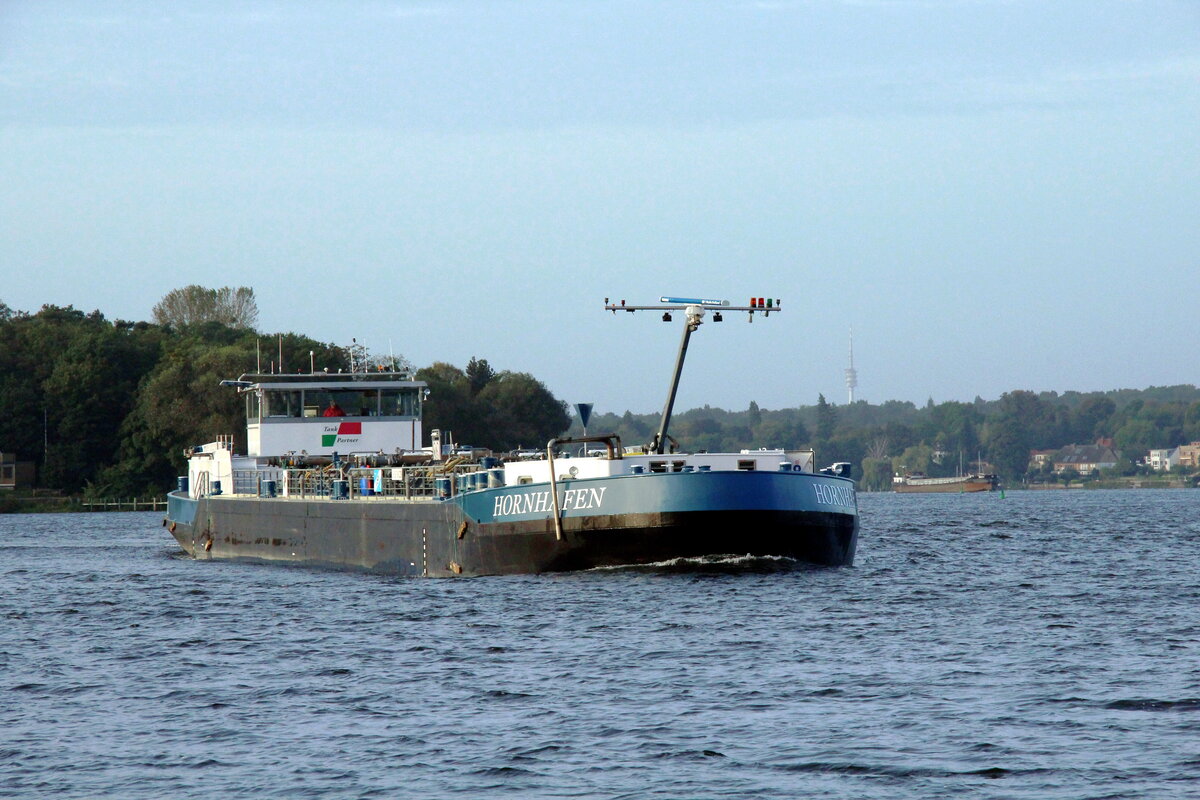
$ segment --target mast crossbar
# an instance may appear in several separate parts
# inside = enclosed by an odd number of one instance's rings
[[[755,314],[760,313],[765,317],[780,310],[780,301],[776,299],[752,298],[749,306],[732,306],[728,300],[720,300],[661,297],[659,305],[631,306],[622,301],[618,304],[610,302],[609,298],[605,298],[604,310],[611,311],[614,315],[618,311],[663,311],[663,322],[672,322],[671,311],[685,311],[685,324],[667,397],[663,410],[659,427],[653,439],[645,448],[656,455],[664,453],[668,440],[673,441],[667,433],[691,334],[701,325],[707,312],[712,310],[712,321],[721,322],[723,312],[732,311],[748,312],[748,319],[752,322]]]

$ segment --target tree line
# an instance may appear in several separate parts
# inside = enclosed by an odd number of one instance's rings
[[[220,381],[256,372],[308,372],[311,364],[332,371],[381,366],[391,358],[373,358],[360,346],[343,347],[291,332],[267,333],[252,329],[258,314],[252,290],[187,287],[168,294],[153,310],[153,322],[109,320],[100,312],[48,305],[35,313],[15,311],[0,301],[0,451],[35,462],[38,486],[60,492],[105,497],[157,494],[169,489],[186,468],[185,449],[233,433],[238,450],[245,447],[245,406],[236,392],[220,386]],[[450,428],[459,442],[505,450],[527,441],[543,443],[570,425],[566,406],[529,374],[494,370],[484,361],[473,360],[465,371],[441,362],[416,371],[416,379],[427,380],[433,392],[426,405],[425,428]]]
[[[1200,441],[1200,390],[1191,385],[1087,393],[1011,391],[994,400],[927,402],[924,406],[902,401],[834,405],[818,394],[817,404],[768,411],[752,401],[744,411],[730,411],[706,406],[674,415],[671,432],[683,450],[735,451],[744,448],[775,447],[815,450],[819,466],[846,461],[854,465],[853,475],[865,489],[889,489],[894,472],[919,472],[943,478],[974,468],[981,461],[1010,483],[1037,477],[1029,468],[1031,452],[1111,439],[1120,458],[1117,473],[1132,474],[1146,469],[1139,463],[1150,450]],[[634,414],[629,412],[594,414],[589,423],[590,432],[614,430],[625,444],[647,443],[658,425],[658,414]],[[580,431],[577,420],[571,431]]]
[[[348,370],[382,364],[356,343],[347,348],[297,334],[254,331],[258,314],[252,290],[185,287],[169,294],[153,309],[152,322],[109,320],[100,313],[48,305],[35,313],[15,311],[0,302],[0,450],[36,463],[39,485],[67,493],[89,492],[97,496],[133,496],[167,490],[185,467],[184,449],[232,432],[239,447],[244,446],[244,407],[236,394],[218,383],[255,370],[302,372],[310,367]],[[819,394],[816,404],[771,410],[753,403],[739,412],[706,406],[675,414],[671,433],[684,450],[732,451],[763,447],[816,450],[819,465],[848,461],[865,488],[888,488],[894,471],[949,475],[982,459],[1009,483],[1027,476],[1030,452],[1111,439],[1122,460],[1117,471],[1132,475],[1147,450],[1200,441],[1200,390],[1191,385],[1087,393],[1011,391],[994,400],[916,404],[899,401],[834,405]],[[541,448],[549,438],[581,428],[543,383],[527,373],[494,370],[486,360],[474,358],[463,368],[439,361],[414,372],[431,390],[423,426],[453,431],[456,442],[503,451],[521,447]],[[617,432],[626,445],[648,443],[657,428],[658,414],[594,413],[589,432]]]

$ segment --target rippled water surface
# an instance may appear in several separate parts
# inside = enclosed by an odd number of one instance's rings
[[[0,798],[349,797],[1011,798],[1200,797],[1200,493],[1182,490],[925,496],[863,495],[859,557],[854,568],[818,569],[740,560],[536,577],[421,580],[194,561],[182,557],[156,514],[0,515]]]

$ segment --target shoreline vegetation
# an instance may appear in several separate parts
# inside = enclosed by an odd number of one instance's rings
[[[47,305],[35,313],[13,310],[0,301],[0,454],[31,464],[37,491],[68,500],[27,499],[0,490],[0,512],[16,505],[42,508],[61,503],[163,497],[186,467],[185,449],[233,433],[237,450],[246,447],[242,399],[218,382],[250,372],[403,370],[428,383],[432,394],[424,409],[424,429],[452,431],[455,441],[500,452],[540,445],[552,437],[582,433],[579,419],[541,381],[529,374],[494,369],[485,358],[475,357],[463,368],[439,361],[417,369],[401,356],[376,356],[354,342],[349,347],[319,342],[299,333],[256,331],[258,313],[252,289],[188,287],[170,292],[153,310],[152,321],[107,320],[101,312]],[[861,491],[890,491],[893,475],[918,473],[941,478],[974,472],[997,474],[1006,489],[1083,483],[1088,488],[1167,488],[1194,485],[1193,467],[1176,467],[1169,473],[1154,473],[1143,463],[1149,451],[1200,441],[1200,388],[1184,385],[1090,392],[1038,392],[1016,389],[996,399],[917,404],[905,401],[830,403],[821,395],[793,407],[767,410],[753,401],[741,411],[706,406],[676,413],[671,431],[683,450],[716,452],[767,447],[816,450],[818,466],[849,461]],[[1118,463],[1091,475],[1055,474],[1051,456],[1031,467],[1031,457],[1101,440],[1110,442]],[[588,429],[617,433],[627,446],[647,443],[658,426],[658,413],[593,412]]]

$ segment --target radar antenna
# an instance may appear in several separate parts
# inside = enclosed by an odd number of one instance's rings
[[[691,333],[701,325],[707,312],[712,310],[712,322],[722,322],[724,312],[743,311],[748,312],[748,321],[753,322],[754,315],[760,313],[766,318],[770,313],[780,311],[780,299],[752,297],[748,306],[732,306],[728,300],[719,300],[695,298],[660,297],[660,305],[631,306],[623,300],[618,304],[605,298],[605,309],[615,313],[619,311],[633,312],[643,310],[662,311],[662,321],[672,322],[672,311],[684,311],[685,324],[677,358],[659,428],[653,439],[646,448],[650,453],[663,454],[669,437],[667,433]]]

